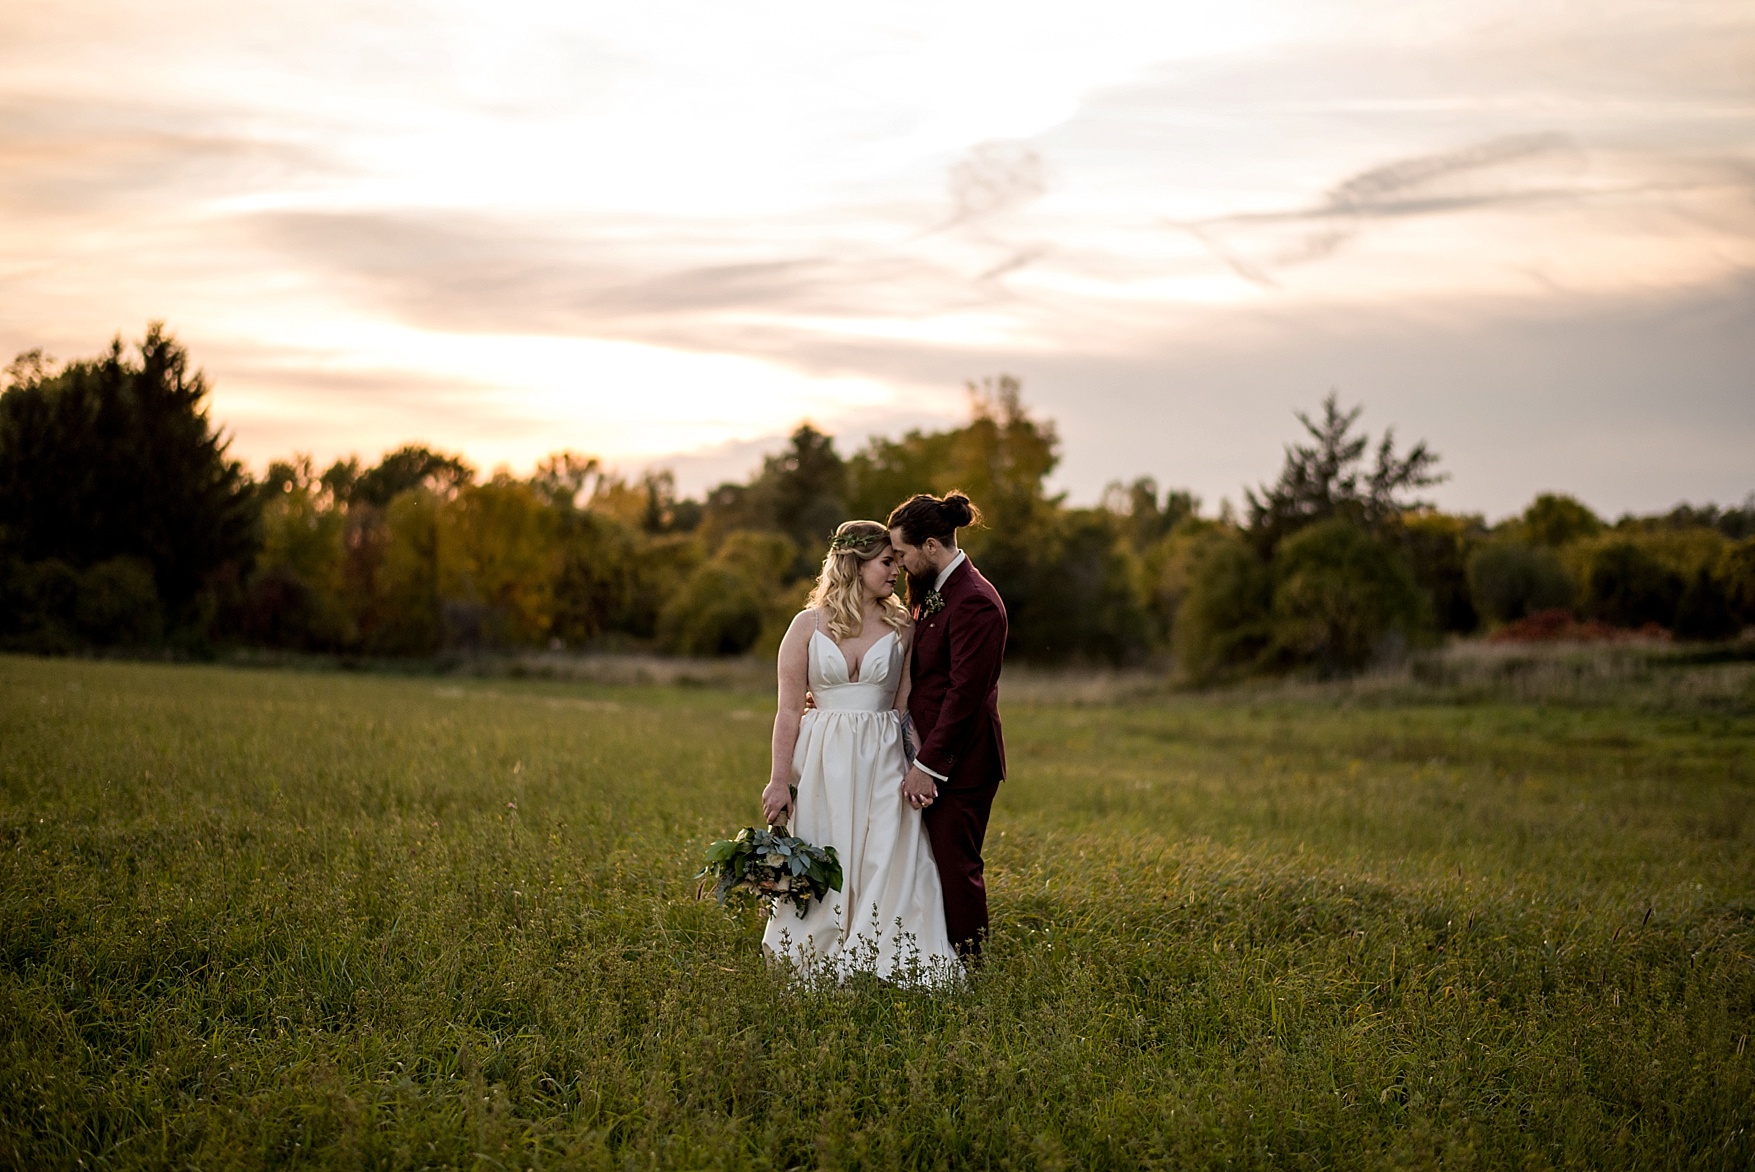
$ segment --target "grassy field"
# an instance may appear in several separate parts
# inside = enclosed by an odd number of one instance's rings
[[[1121,688],[1110,697],[1021,677],[1005,709],[1014,777],[1002,789],[988,843],[996,935],[987,965],[957,997],[870,986],[790,991],[758,958],[759,920],[696,901],[691,876],[706,840],[755,819],[768,737],[764,695],[724,689],[374,675],[0,658],[0,1164],[12,1167],[553,1167],[682,1168],[1429,1167],[1750,1168],[1755,1155],[1755,684],[1735,667],[1676,668],[1661,679],[1548,668],[1550,683],[1489,663],[1399,684],[1257,689],[1196,697]]]

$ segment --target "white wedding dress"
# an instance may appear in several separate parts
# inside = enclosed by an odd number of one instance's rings
[[[797,793],[792,834],[818,846],[834,846],[843,869],[843,889],[811,903],[802,917],[791,903],[778,903],[764,933],[764,948],[803,971],[843,978],[857,971],[904,983],[942,983],[961,973],[961,964],[949,940],[938,873],[920,813],[900,793],[906,766],[901,715],[893,707],[905,667],[901,639],[889,632],[866,650],[855,681],[840,647],[819,629],[809,638],[808,681],[817,706],[805,712],[792,764]]]

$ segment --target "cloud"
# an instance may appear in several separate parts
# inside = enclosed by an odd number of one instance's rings
[[[977,144],[947,170],[947,186],[955,208],[951,216],[937,231],[1019,207],[1044,194],[1047,189],[1047,170],[1041,155],[1027,143],[997,141]]]
[[[1677,343],[1683,319],[1749,303],[1722,293],[1755,269],[1755,22],[1746,5],[1607,1],[1587,14],[1499,0],[1375,10],[1317,0],[1312,18],[1280,14],[1221,51],[1188,48],[1208,14],[1103,22],[1065,6],[1051,34],[1038,21],[1006,22],[1006,52],[922,54],[943,13],[917,13],[921,38],[846,24],[829,8],[805,21],[739,14],[678,21],[636,6],[611,14],[407,6],[169,4],[154,10],[98,0],[99,8],[31,7],[50,32],[0,40],[0,354],[44,344],[65,357],[163,316],[193,345],[256,452],[404,440],[437,428],[483,464],[541,453],[559,431],[615,460],[734,442],[696,463],[743,459],[756,433],[813,412],[833,427],[955,417],[964,378],[1013,370],[1068,434],[1066,483],[1082,497],[1134,469],[1216,495],[1260,474],[1261,439],[1334,382],[1410,433],[1426,429],[1458,463],[1452,491],[1494,494],[1521,475],[1498,452],[1565,451],[1564,478],[1597,483],[1629,465],[1617,452],[1651,434],[1664,403],[1690,403],[1673,434],[1699,438],[1705,468],[1755,432],[1728,404],[1749,354],[1717,334]],[[1112,36],[1122,65],[1080,72],[1065,64],[1082,36]],[[1626,480],[1661,498],[1692,469],[1668,456]],[[677,404],[747,418],[712,433],[692,431]],[[629,375],[617,357],[629,341],[669,352]],[[1480,425],[1472,380],[1509,388]],[[986,44],[988,21],[970,16],[966,44]],[[744,360],[742,382],[700,357]],[[836,398],[825,382],[845,375],[864,389]],[[1509,439],[1486,424],[1530,420]],[[689,398],[713,378],[717,399]]]
[[[1222,216],[1174,224],[1203,243],[1240,276],[1258,285],[1277,287],[1276,269],[1323,259],[1364,231],[1373,220],[1452,214],[1576,198],[1583,190],[1571,182],[1585,170],[1585,155],[1568,135],[1554,132],[1496,138],[1450,151],[1393,160],[1354,174],[1332,187],[1320,201],[1303,208]]]
[[[1020,270],[1050,254],[1051,250],[1048,246],[1036,246],[1018,250],[994,266],[979,274],[977,280],[983,282],[995,281],[1006,275]]]
[[[240,218],[237,230],[279,254],[284,263],[350,287],[367,300],[429,328],[677,340],[703,328],[719,342],[725,330],[752,330],[787,319],[812,322],[954,312],[992,300],[957,270],[934,258],[855,241],[838,241],[784,224],[768,226],[750,221],[667,221],[659,217],[594,217],[587,222],[426,211],[270,212]]]
[[[204,108],[183,105],[63,99],[49,102],[14,97],[0,100],[0,205],[16,218],[43,216],[64,220],[72,216],[137,212],[147,207],[187,214],[196,203],[299,178],[305,183],[338,170],[322,149],[233,128]]]
[[[1524,193],[1509,192],[1503,180],[1488,182],[1489,190],[1471,190],[1486,172],[1499,176],[1522,164],[1561,156],[1577,170],[1583,156],[1569,136],[1555,132],[1499,138],[1449,152],[1395,161],[1366,170],[1343,181],[1329,192],[1323,212],[1357,215],[1399,215],[1472,206],[1522,197]]]

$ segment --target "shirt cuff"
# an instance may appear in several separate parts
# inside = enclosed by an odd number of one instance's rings
[[[917,757],[914,762],[914,766],[939,782],[944,782],[948,781],[948,776],[937,771],[927,766],[920,760]]]

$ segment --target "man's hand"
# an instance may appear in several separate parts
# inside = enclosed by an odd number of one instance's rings
[[[762,803],[764,816],[769,826],[790,826],[793,813],[793,803],[790,785],[785,781],[773,780],[765,788],[762,795]]]
[[[913,808],[923,810],[930,806],[937,797],[937,782],[917,766],[910,768],[902,782],[902,791],[905,798]]]

